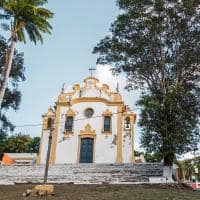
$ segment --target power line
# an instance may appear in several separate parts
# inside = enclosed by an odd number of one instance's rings
[[[42,126],[44,124],[42,123],[38,123],[36,124],[27,124],[14,126],[14,128],[17,128],[30,127]],[[90,119],[99,118],[103,116],[101,115],[97,115],[89,118],[84,118],[74,119],[74,121],[81,121],[86,119]],[[66,122],[64,122],[56,122],[53,124],[62,124]],[[124,112],[118,112],[114,113],[112,113],[113,115],[117,114],[122,113]],[[129,110],[130,112],[136,110],[140,110],[138,109],[140,108],[136,109]]]

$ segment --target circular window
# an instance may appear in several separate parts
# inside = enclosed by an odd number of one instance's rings
[[[91,118],[93,116],[94,112],[95,111],[91,108],[87,108],[85,111],[85,115],[87,118]]]

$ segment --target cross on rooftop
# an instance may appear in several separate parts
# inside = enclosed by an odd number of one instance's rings
[[[90,73],[91,71],[91,77],[93,77],[93,71],[97,70],[96,69],[92,67],[90,68],[89,69]]]

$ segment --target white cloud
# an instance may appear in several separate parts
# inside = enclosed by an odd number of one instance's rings
[[[189,152],[182,155],[178,157],[178,160],[183,160],[192,159],[199,156],[200,152],[198,151],[196,151],[194,155],[194,152]]]
[[[139,91],[128,91],[123,88],[126,86],[126,75],[123,73],[118,74],[120,75],[113,75],[110,69],[111,69],[111,66],[107,65],[98,65],[97,64],[96,69],[95,77],[98,78],[101,83],[105,83],[109,85],[111,90],[116,92],[117,84],[119,85],[119,90],[122,96],[125,101],[125,104],[127,104],[133,109],[135,109],[135,104],[139,97],[140,93]]]
[[[137,139],[135,142],[134,140],[134,149],[137,151],[142,151],[142,149],[140,147],[140,143]]]
[[[107,65],[98,65],[97,64],[96,69],[95,77],[98,78],[101,83],[105,83],[109,85],[111,90],[116,90],[117,84],[119,84],[119,89],[120,91],[124,90],[124,88],[126,84],[126,79],[124,74],[114,75],[112,73],[110,69],[111,69],[111,66]]]
[[[133,109],[134,112],[137,113],[137,120],[138,122],[139,114],[139,110],[134,110],[137,109],[135,105],[136,102],[139,98],[140,92],[138,91],[128,91],[123,88],[126,86],[126,75],[123,73],[118,74],[120,75],[113,75],[110,69],[111,69],[111,66],[107,65],[97,65],[96,68],[95,77],[99,80],[101,84],[105,83],[109,85],[109,86],[112,91],[116,91],[117,83],[119,84],[119,88],[120,94],[121,94],[126,105],[129,105],[131,109]],[[136,124],[135,131],[135,149],[139,151],[143,151],[144,150],[140,148],[139,136],[140,138],[140,129]]]

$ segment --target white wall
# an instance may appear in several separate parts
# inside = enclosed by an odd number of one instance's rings
[[[122,145],[123,163],[129,163],[131,162],[132,152],[131,153],[132,149],[131,137],[131,133],[129,130],[128,132],[124,131],[123,130],[122,137]]]
[[[96,133],[96,138],[94,146],[95,156],[95,163],[114,163],[116,160],[116,144],[113,144],[113,140],[117,134],[117,113],[117,107],[111,106],[107,106],[103,103],[99,102],[93,103],[81,102],[83,103],[74,104],[71,108],[76,114],[74,121],[74,134],[67,139],[63,140],[64,125],[65,115],[69,107],[61,107],[61,122],[59,128],[57,145],[56,154],[56,163],[76,163],[78,158],[78,143],[80,131],[85,129],[86,124],[90,124],[92,128]],[[113,113],[112,120],[112,135],[106,136],[102,133],[103,122],[103,118],[102,113],[108,109]],[[94,108],[94,114],[92,118],[85,118],[84,112],[86,108]]]
[[[74,134],[67,139],[63,140],[64,134],[63,135],[64,129],[65,115],[69,107],[62,107],[60,114],[60,122],[58,131],[58,135],[56,153],[56,164],[69,163],[77,163],[79,155],[78,149],[80,131],[84,129],[87,124],[90,124],[92,128],[96,133],[96,138],[94,146],[95,158],[94,157],[95,163],[115,163],[117,155],[117,127],[118,129],[117,120],[117,106],[108,106],[101,102],[92,103],[86,102],[79,103],[75,104],[70,108],[76,113],[74,124]],[[122,131],[122,147],[123,163],[130,163],[132,154],[131,153],[132,149],[131,136],[128,132],[124,131],[124,124],[123,122]],[[102,113],[108,109],[113,113],[112,118],[112,135],[106,135],[102,133],[103,123],[103,118]],[[44,130],[42,144],[41,163],[45,163],[46,153],[47,151],[49,132]],[[86,119],[84,113],[85,109],[90,107],[94,109],[94,113],[93,118]]]
[[[79,135],[81,130],[84,130],[86,125],[90,124],[92,128],[96,133],[96,139],[94,145],[95,158],[94,159],[95,163],[115,163],[117,156],[117,132],[118,124],[117,106],[108,106],[102,102],[82,102],[71,105],[71,109],[76,113],[74,120],[74,131],[73,135],[68,138],[63,139],[64,135],[65,116],[69,108],[65,106],[61,107],[59,119],[59,123],[57,143],[56,152],[56,164],[67,163],[77,163],[79,155]],[[81,87],[81,97],[101,97],[106,99],[112,101],[113,96],[109,96],[106,92],[95,87],[95,81],[90,79],[85,83],[85,87]],[[123,162],[127,163],[131,163],[131,137],[127,133],[123,131],[122,134],[123,141],[122,148],[123,158]],[[106,135],[102,133],[103,125],[103,117],[102,115],[107,109],[113,113],[112,118],[112,135]],[[42,143],[42,153],[41,160],[43,164],[46,156],[48,140],[48,133],[44,133]],[[91,108],[94,110],[94,114],[92,118],[86,118],[84,114],[86,108]],[[80,92],[78,91],[73,95],[72,95],[71,99],[79,98]],[[124,128],[122,126],[122,131]]]
[[[45,163],[46,161],[47,151],[48,147],[49,135],[49,131],[48,130],[44,130],[43,133],[42,140],[41,141],[41,145],[40,143],[41,147],[41,157],[40,160],[41,158],[40,162],[42,163]]]

